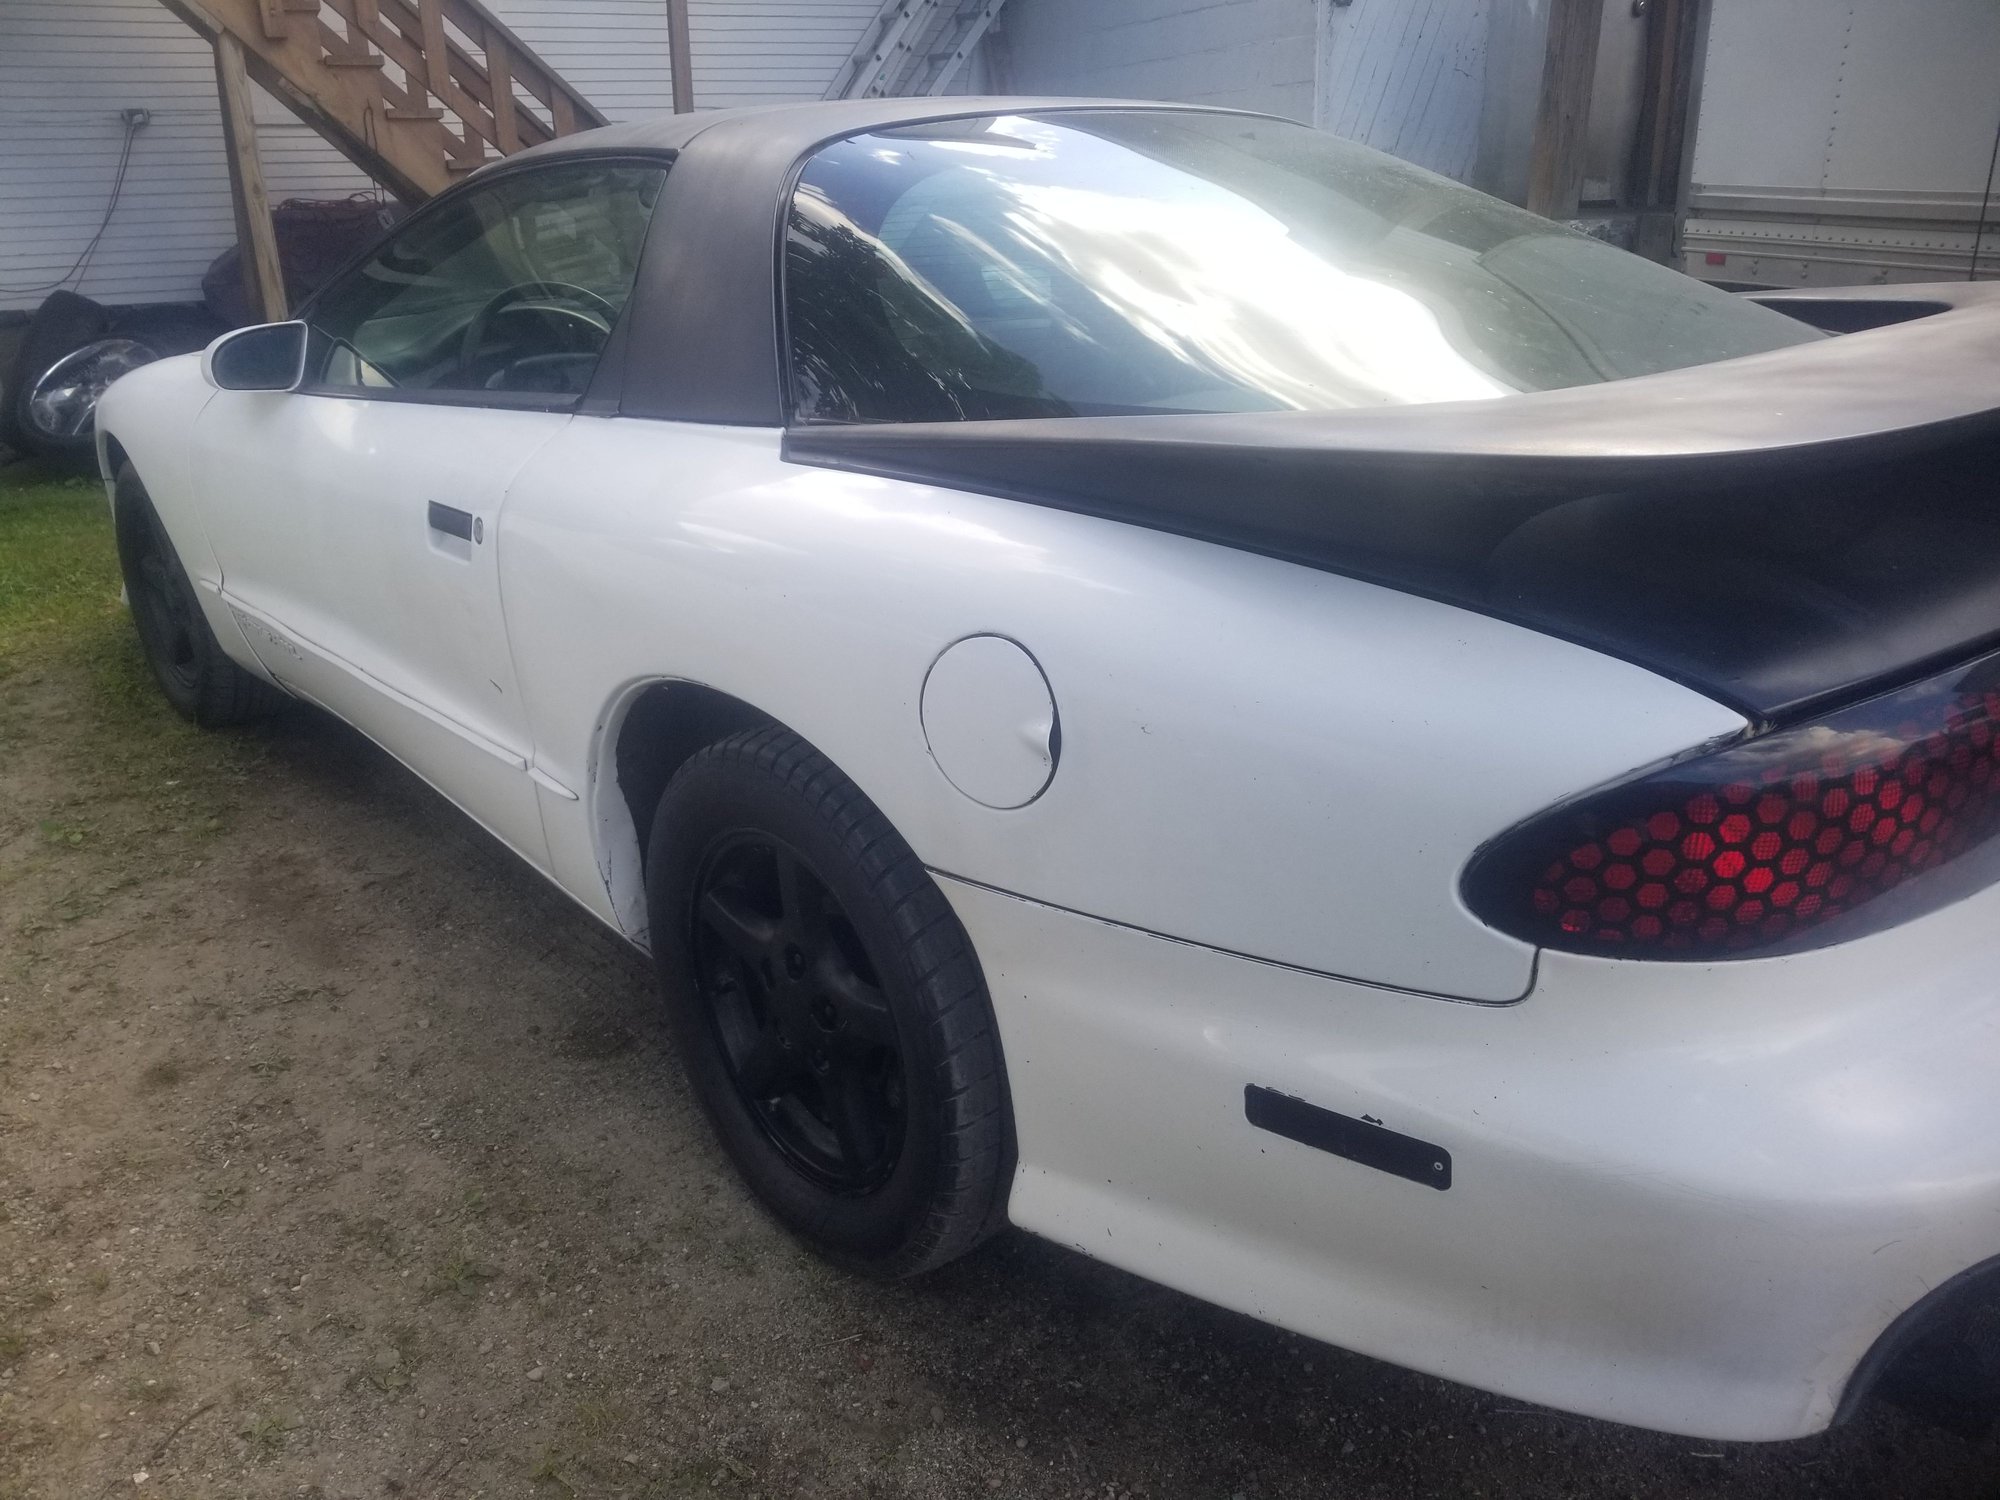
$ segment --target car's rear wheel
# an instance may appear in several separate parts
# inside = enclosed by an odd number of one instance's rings
[[[768,727],[738,734],[698,752],[673,778],[661,798],[649,841],[648,890],[652,939],[668,1009],[690,1079],[743,1177],[775,1217],[827,1257],[869,1274],[898,1277],[927,1270],[969,1250],[1002,1221],[1012,1156],[1002,1060],[988,997],[967,937],[936,884],[875,806],[823,756],[790,732]]]
[[[206,728],[238,723],[264,716],[284,701],[281,694],[228,658],[207,622],[191,582],[158,515],[130,463],[121,467],[115,487],[116,538],[127,596],[144,655],[169,703],[183,716]]]

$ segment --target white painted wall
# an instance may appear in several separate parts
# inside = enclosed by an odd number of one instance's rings
[[[1309,122],[1313,114],[1317,0],[1010,0],[1000,22],[1004,39],[996,48],[1008,91],[1057,95],[1097,95],[1212,104],[1265,111]]]
[[[689,0],[695,107],[724,108],[820,98],[840,64],[847,60],[866,27],[880,11],[880,0]],[[671,75],[665,0],[486,0],[491,10],[611,119],[618,120],[671,110]]]
[[[695,107],[718,108],[820,98],[880,10],[880,0],[689,0]]]
[[[1330,0],[1011,0],[1001,20],[1002,36],[992,59],[1011,91],[1152,98],[1261,110],[1306,121],[1463,180],[1472,178],[1478,161],[1489,14],[1495,5],[1545,4],[1547,0]]]
[[[220,136],[210,49],[153,0],[0,0],[0,309],[31,307],[76,259],[104,215],[124,133],[116,111],[136,105],[152,110],[152,124],[136,137],[123,200],[83,277],[65,284],[106,301],[131,302],[189,295],[209,261],[231,239],[231,204]]]
[[[0,311],[32,308],[69,269],[103,218],[124,136],[116,112],[131,105],[152,110],[152,124],[137,136],[124,191],[104,238],[82,272],[60,284],[112,304],[195,300],[206,265],[234,239],[233,219],[209,47],[154,0],[0,0]],[[696,106],[716,107],[819,98],[880,7],[877,0],[690,0]],[[665,0],[488,0],[496,14],[612,120],[672,109]],[[260,90],[260,148],[273,197],[338,197],[373,188],[366,176]]]
[[[1461,180],[1470,180],[1479,156],[1490,0],[1354,0],[1345,7],[1322,3],[1318,44],[1318,114],[1313,122],[1332,132]]]

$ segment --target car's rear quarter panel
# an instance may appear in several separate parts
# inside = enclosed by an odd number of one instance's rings
[[[1182,939],[1361,980],[1484,1001],[1513,1001],[1529,988],[1534,951],[1471,917],[1457,897],[1458,873],[1476,845],[1552,801],[1743,727],[1735,713],[1639,669],[1527,630],[1375,586],[1200,542],[995,498],[782,463],[775,431],[581,418],[525,468],[506,499],[500,542],[505,611],[541,766],[568,785],[593,789],[580,808],[547,810],[557,866],[609,914],[622,908],[603,871],[628,871],[615,803],[602,801],[621,704],[645,682],[686,678],[736,696],[811,739],[864,788],[930,866],[985,884]],[[1048,791],[1025,809],[995,812],[961,795],[930,760],[918,708],[925,673],[945,647],[976,632],[1012,636],[1036,656],[1053,690],[1062,726],[1061,761]]]

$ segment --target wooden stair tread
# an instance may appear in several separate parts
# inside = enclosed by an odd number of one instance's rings
[[[525,146],[601,123],[602,117],[490,11],[491,0],[164,0],[167,8],[209,39],[228,38],[241,44],[251,75],[364,169],[407,199],[418,200]],[[540,99],[547,118],[519,94],[525,89]]]

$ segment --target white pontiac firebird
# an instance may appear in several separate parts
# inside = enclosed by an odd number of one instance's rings
[[[1008,1222],[1216,1303],[1415,1368],[1583,1413],[1713,1438],[1777,1439],[1822,1429],[1885,1379],[1977,1332],[2000,1278],[2000,304],[1975,286],[1736,298],[1370,151],[1269,117],[1163,105],[976,99],[849,102],[681,117],[584,133],[486,169],[417,212],[298,314],[130,374],[104,396],[98,435],[137,632],[173,705],[213,725],[303,698],[358,726],[656,964],[690,1078],[747,1184],[778,1219],[831,1258],[882,1276],[933,1268]]]

